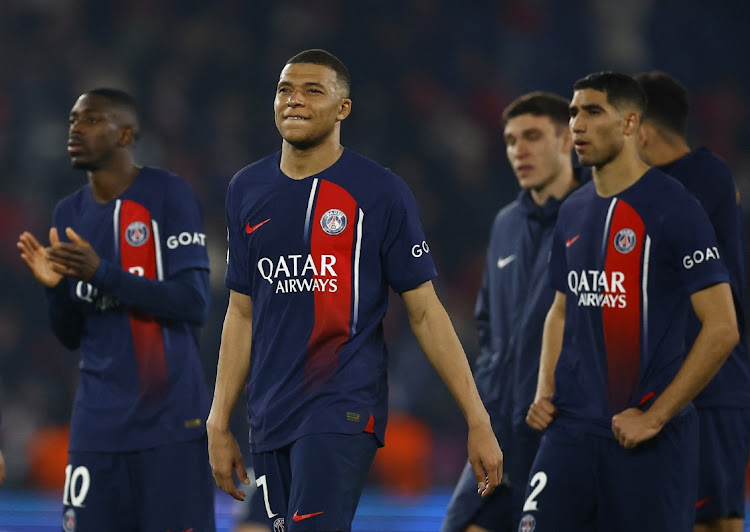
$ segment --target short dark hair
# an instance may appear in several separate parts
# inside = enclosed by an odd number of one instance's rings
[[[508,105],[504,110],[502,116],[504,122],[506,123],[511,119],[520,115],[529,114],[536,116],[546,116],[550,118],[554,124],[567,128],[569,120],[569,100],[559,95],[552,93],[540,91],[535,91],[522,95]]]
[[[88,91],[84,94],[89,95],[93,95],[102,97],[106,99],[115,107],[131,115],[133,120],[134,136],[137,140],[139,136],[139,124],[136,99],[129,93],[120,89],[105,87],[100,87]]]
[[[646,96],[643,90],[637,81],[632,77],[621,73],[609,71],[604,71],[590,74],[576,81],[574,85],[574,91],[586,89],[591,89],[603,92],[606,94],[608,102],[620,111],[627,106],[634,106],[641,116],[645,111],[647,103]]]
[[[643,114],[643,119],[655,122],[659,127],[663,127],[674,133],[684,137],[687,131],[687,124],[689,109],[688,92],[682,84],[666,73],[661,71],[652,71],[636,74],[634,77],[646,94],[647,102],[646,108]]]
[[[347,68],[342,61],[332,54],[325,50],[321,49],[310,49],[298,53],[287,61],[285,65],[301,63],[307,63],[325,66],[332,69],[337,74],[337,81],[348,98],[351,84],[350,75]]]

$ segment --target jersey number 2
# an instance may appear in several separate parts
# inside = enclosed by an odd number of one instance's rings
[[[536,498],[540,494],[547,484],[547,477],[546,473],[539,471],[532,478],[530,485],[534,487],[534,488],[525,502],[523,509],[523,512],[534,511],[538,510],[538,506]]]

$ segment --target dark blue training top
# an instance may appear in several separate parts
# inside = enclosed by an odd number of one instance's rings
[[[681,182],[699,201],[706,211],[715,230],[719,250],[729,272],[741,339],[715,377],[694,400],[697,407],[750,407],[750,357],[748,353],[745,323],[746,289],[745,249],[742,211],[737,200],[735,184],[728,166],[706,148],[699,148],[677,160],[659,168]],[[700,324],[691,309],[687,334],[688,346],[692,344],[700,329]]]
[[[576,424],[580,430],[611,437],[611,417],[627,408],[644,405],[660,395],[679,370],[687,353],[685,338],[690,295],[713,284],[730,281],[708,217],[697,201],[679,182],[656,169],[650,169],[634,184],[616,196],[603,198],[598,195],[592,182],[575,191],[561,207],[553,241],[550,263],[550,281],[554,288],[566,295],[565,325],[562,350],[555,371],[555,391],[553,402],[560,411],[556,422]]]
[[[552,197],[541,207],[536,205],[528,191],[522,190],[515,201],[501,209],[496,216],[491,230],[482,285],[476,302],[475,315],[481,352],[475,371],[477,387],[494,424],[511,415],[514,426],[525,422],[525,417],[536,391],[544,319],[553,301],[555,292],[548,282],[548,265],[553,233],[561,202]],[[579,183],[590,181],[590,169],[577,167],[573,170]]]
[[[422,229],[415,200],[405,183],[390,171],[347,149],[335,164],[318,174],[299,180],[289,178],[280,171],[280,151],[240,170],[229,185],[226,206],[230,248],[226,278],[227,288],[251,296],[253,307],[253,329],[251,364],[248,386],[248,405],[252,451],[261,452],[281,447],[306,434],[320,432],[355,433],[370,430],[383,442],[387,411],[386,347],[383,340],[382,321],[386,311],[389,285],[399,293],[415,288],[437,275]]]
[[[101,258],[101,264],[90,283],[65,277],[54,289],[47,290],[52,328],[65,346],[81,350],[80,379],[73,409],[70,444],[70,451],[120,452],[134,450],[201,437],[205,432],[204,422],[208,411],[208,397],[198,349],[198,328],[205,318],[208,308],[208,261],[199,205],[189,185],[179,177],[159,169],[144,167],[130,187],[116,199],[102,204],[94,200],[90,186],[84,186],[58,203],[53,216],[53,224],[63,239],[68,225],[92,245]]]

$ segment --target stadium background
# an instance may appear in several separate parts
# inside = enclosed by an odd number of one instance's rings
[[[226,186],[237,169],[280,147],[273,122],[272,100],[280,69],[287,58],[305,48],[324,47],[345,61],[352,75],[353,112],[342,127],[343,143],[393,169],[409,183],[419,203],[427,236],[440,273],[436,285],[472,361],[477,353],[472,314],[489,227],[496,210],[516,196],[518,189],[505,157],[500,124],[501,109],[522,92],[543,88],[569,97],[574,80],[592,71],[612,69],[630,73],[661,68],[681,80],[692,93],[691,144],[708,146],[726,159],[734,173],[746,213],[750,213],[750,64],[745,58],[750,45],[750,5],[747,1],[653,0],[553,0],[452,2],[432,0],[213,1],[189,0],[3,0],[0,4],[0,408],[3,415],[0,442],[7,464],[7,481],[0,489],[0,530],[15,530],[13,509],[51,505],[54,520],[65,461],[66,432],[77,375],[77,355],[63,350],[48,328],[43,293],[18,257],[14,242],[24,229],[45,238],[55,201],[85,183],[84,173],[70,169],[66,154],[67,114],[78,93],[95,86],[121,86],[139,99],[143,133],[137,151],[140,163],[161,166],[183,175],[193,186],[203,203],[212,269],[212,310],[201,341],[208,386],[213,389],[218,341],[228,294],[223,285],[225,242],[223,203]],[[388,444],[374,467],[368,505],[380,492],[407,497],[406,507],[433,508],[435,523],[465,458],[465,429],[460,413],[421,354],[408,328],[403,306],[395,297],[386,322],[391,355],[391,424]],[[246,424],[240,408],[233,425],[243,443]]]

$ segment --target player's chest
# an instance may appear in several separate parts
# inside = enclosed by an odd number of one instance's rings
[[[345,188],[325,180],[313,179],[268,190],[261,194],[250,194],[238,218],[236,230],[251,252],[263,254],[281,254],[304,250],[327,252],[346,251],[352,247],[361,235],[365,221],[372,210],[361,203]]]

